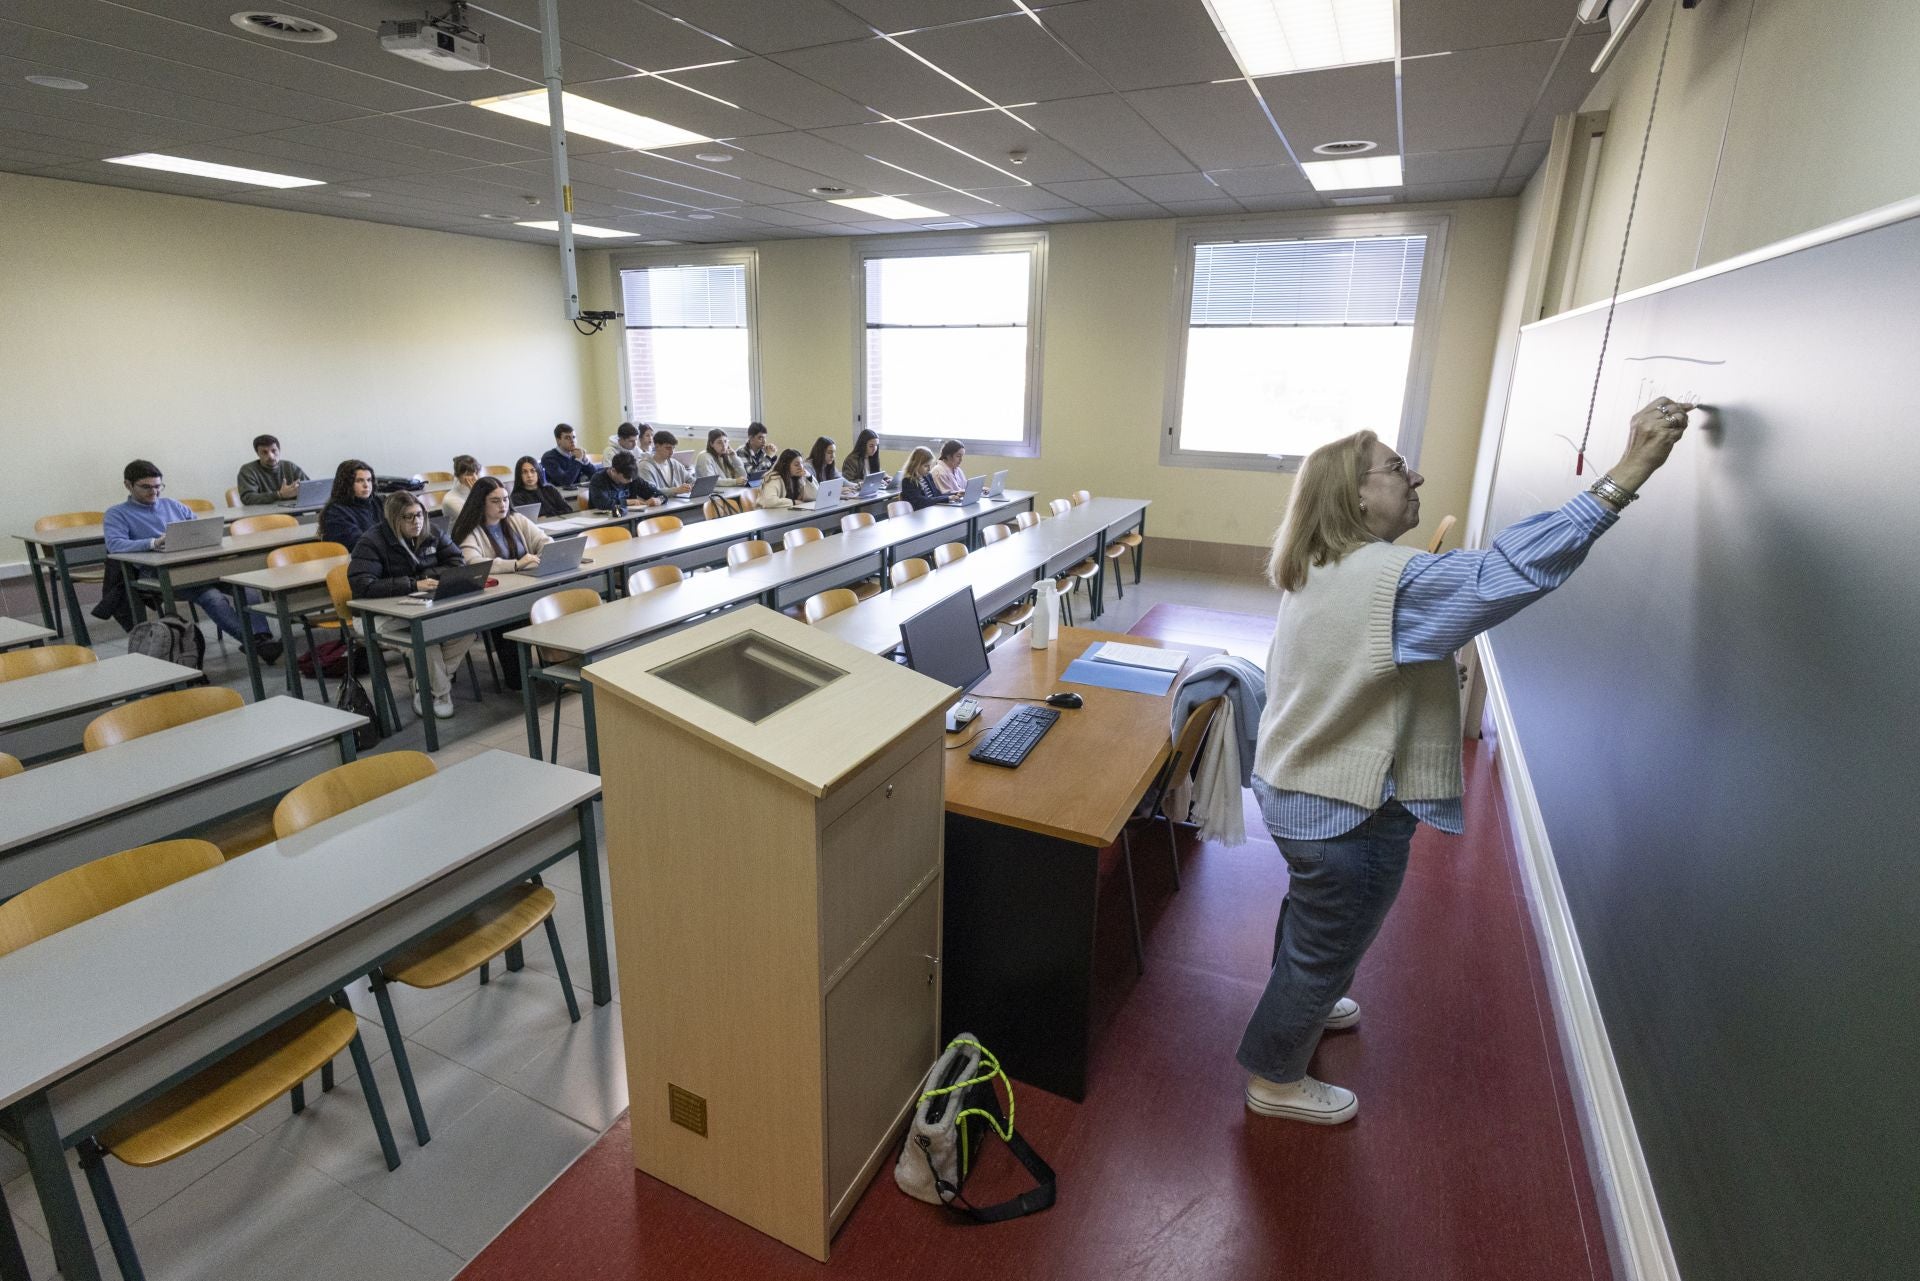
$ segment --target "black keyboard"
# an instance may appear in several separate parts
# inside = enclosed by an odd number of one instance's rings
[[[1060,713],[1053,709],[1019,703],[1003,719],[984,734],[980,742],[969,753],[970,759],[1011,768],[1019,766],[1038,742],[1059,718]]]

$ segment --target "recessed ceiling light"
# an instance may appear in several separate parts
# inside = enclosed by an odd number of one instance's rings
[[[809,188],[813,194],[824,196],[839,196],[846,195],[850,189],[842,186],[824,185]]]
[[[837,199],[830,202],[885,219],[904,220],[943,219],[949,217],[946,213],[891,196]]]
[[[637,115],[570,93],[562,93],[566,131],[637,150],[650,150],[713,141],[709,138],[648,117]],[[471,105],[545,126],[550,126],[547,90],[537,89],[509,95],[475,100]]]
[[[1320,144],[1311,148],[1316,154],[1331,156],[1350,156],[1372,151],[1379,147],[1377,142],[1365,140],[1345,140]]]
[[[717,151],[695,152],[695,159],[709,163],[730,163],[734,156],[731,152]]]
[[[108,158],[105,162],[225,181],[251,186],[261,186],[281,189],[325,185],[323,181],[152,153],[140,153],[120,157]]]
[[[641,234],[636,232],[601,228],[575,222],[571,225],[573,233],[577,236],[589,238],[628,238]],[[559,227],[558,221],[519,221],[514,224],[524,228],[558,232]]]
[[[1329,203],[1338,206],[1346,206],[1367,205],[1389,203],[1396,198],[1391,194],[1370,194],[1357,196],[1331,197]]]
[[[641,244],[649,246],[670,246],[678,244],[682,242],[671,240],[657,239],[642,241]]]
[[[684,215],[687,219],[694,220],[712,220],[716,217],[713,213],[697,212],[691,212]]]
[[[1207,9],[1244,74],[1254,77],[1392,59],[1398,54],[1398,37],[1394,0],[1205,0]]]
[[[1402,182],[1401,156],[1388,155],[1303,163],[1302,168],[1316,190],[1325,191],[1400,186]]]
[[[483,213],[479,215],[482,219],[501,221],[516,221],[516,215],[497,213]]]
[[[355,199],[371,199],[373,195],[371,192],[359,190],[339,190],[333,193],[344,198]]]
[[[36,74],[25,76],[27,82],[45,88],[68,91],[81,91],[89,88],[88,83],[75,79],[61,76]]]
[[[251,34],[266,38],[299,43],[328,43],[337,39],[337,34],[331,29],[310,19],[279,13],[256,11],[243,11],[230,16],[231,24]]]

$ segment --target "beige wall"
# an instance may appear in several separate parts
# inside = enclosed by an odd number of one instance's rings
[[[1716,0],[1677,13],[1624,270],[1623,291],[1659,281],[1920,192],[1920,77],[1915,71],[1920,39],[1920,5],[1903,0]],[[1583,105],[1611,113],[1575,287],[1575,306],[1606,298],[1611,292],[1662,41],[1675,0],[1656,0]]]
[[[220,501],[260,430],[280,435],[288,455],[318,478],[343,457],[363,456],[384,473],[446,468],[454,452],[472,452],[493,463],[547,447],[553,422],[583,413],[591,350],[562,317],[554,251],[485,239],[0,173],[0,449],[12,465],[0,504],[0,536],[10,535],[44,513],[100,508],[124,497],[119,470],[133,456],[149,457],[166,470],[170,495]],[[19,562],[22,546],[8,537],[0,562]]]
[[[1291,483],[1285,474],[1160,466],[1159,449],[1170,348],[1177,224],[1162,220],[1058,225],[1050,228],[1044,343],[1041,458],[1007,460],[1012,483],[1056,498],[1075,488],[1153,499],[1148,531],[1166,537],[1230,544],[1264,544],[1274,530]],[[833,435],[845,448],[853,433],[854,391],[853,241],[839,238],[761,243],[758,285],[763,414],[777,443],[805,446],[815,434]],[[1428,475],[1426,535],[1444,513],[1465,514],[1512,235],[1515,201],[1495,200],[1439,206],[1454,217],[1420,468]],[[616,336],[610,333],[595,342],[601,419],[616,422],[620,411]],[[612,297],[607,253],[594,253],[582,260],[583,297],[601,301]],[[999,466],[988,456],[974,455],[968,471]]]

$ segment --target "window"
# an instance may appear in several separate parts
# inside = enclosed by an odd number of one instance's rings
[[[1168,399],[1162,461],[1186,465],[1292,469],[1318,445],[1362,429],[1371,429],[1410,460],[1417,458],[1431,359],[1431,311],[1436,304],[1446,218],[1388,215],[1266,225],[1258,228],[1199,224],[1182,236],[1179,343]]]
[[[695,432],[716,426],[739,430],[758,416],[758,384],[752,319],[755,258],[752,253],[712,255],[693,262],[621,256],[613,263],[624,316],[625,413],[629,419]]]
[[[885,437],[890,448],[955,439],[995,455],[1034,456],[1038,451],[1040,300],[1044,287],[1045,235],[1015,234],[954,238],[926,238],[862,248],[856,261],[862,308],[857,394],[865,425]]]

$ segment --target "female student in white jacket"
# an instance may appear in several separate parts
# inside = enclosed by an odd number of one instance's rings
[[[477,481],[449,535],[468,565],[491,560],[493,574],[509,573],[538,566],[540,550],[553,540],[536,525],[511,510],[510,493],[500,478],[488,476]],[[521,687],[518,646],[504,639],[504,634],[518,624],[508,624],[490,631],[504,684],[517,692]]]
[[[695,461],[694,474],[696,478],[711,475],[718,476],[722,485],[736,484],[744,481],[746,473],[738,454],[733,450],[726,429],[714,428],[708,432],[706,447]]]
[[[759,506],[764,509],[790,508],[800,502],[811,502],[816,499],[817,491],[814,480],[806,474],[803,457],[796,449],[782,450],[759,492]]]

